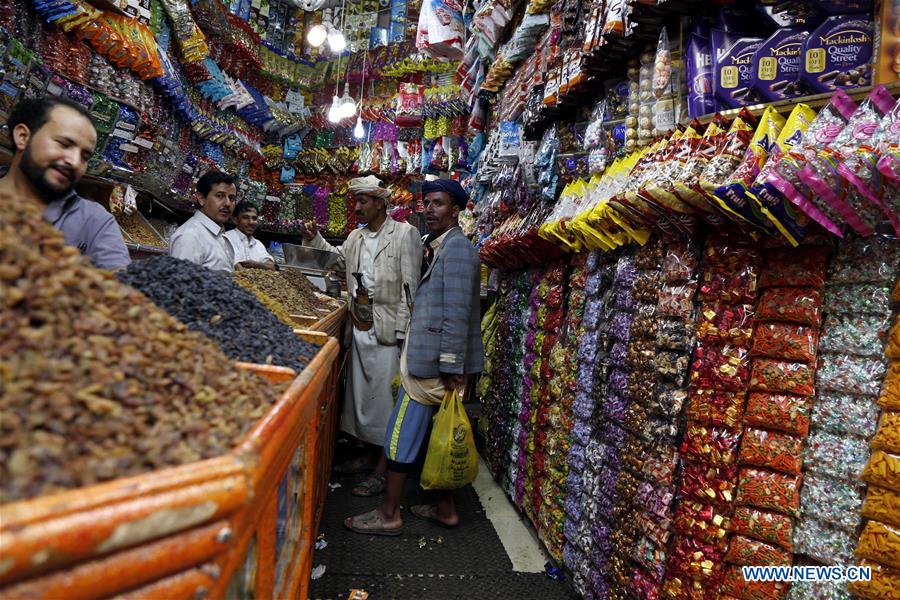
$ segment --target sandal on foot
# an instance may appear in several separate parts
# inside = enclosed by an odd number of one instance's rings
[[[385,527],[383,520],[376,508],[371,511],[354,517],[349,517],[344,520],[344,525],[349,529],[354,532],[367,535],[399,536],[402,532],[402,524],[400,527],[390,528]]]
[[[366,457],[361,457],[354,460],[347,461],[338,466],[334,467],[334,472],[343,475],[357,474],[367,472],[373,469],[364,458]]]
[[[386,480],[383,475],[373,474],[362,483],[352,489],[350,494],[360,497],[372,497],[380,494],[384,492],[386,485]]]
[[[450,524],[443,521],[435,516],[436,508],[434,505],[425,504],[411,506],[410,511],[416,517],[422,520],[430,522],[447,529],[452,529],[458,527],[459,523]]]

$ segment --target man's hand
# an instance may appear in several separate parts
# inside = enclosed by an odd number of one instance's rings
[[[303,240],[307,242],[311,242],[316,236],[318,232],[318,227],[317,223],[313,220],[309,221],[302,222],[302,236]]]
[[[453,390],[457,390],[462,387],[466,377],[462,374],[456,374],[440,373],[440,379],[443,385],[448,391]]]

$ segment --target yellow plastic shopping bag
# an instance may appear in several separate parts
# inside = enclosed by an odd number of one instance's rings
[[[421,478],[422,488],[447,490],[463,487],[474,480],[478,471],[478,459],[471,426],[457,391],[453,390],[446,393],[439,410],[435,417]]]

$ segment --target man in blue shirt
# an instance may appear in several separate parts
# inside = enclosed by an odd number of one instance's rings
[[[119,270],[130,264],[130,258],[118,225],[112,215],[99,204],[80,197],[73,189],[85,174],[88,162],[96,147],[97,135],[91,116],[84,107],[68,99],[49,96],[43,98],[22,100],[12,111],[7,123],[14,151],[14,155],[9,169],[0,173],[0,194],[8,194],[15,198],[36,203],[44,208],[43,217],[63,234],[67,244],[77,247],[96,267],[109,270]]]

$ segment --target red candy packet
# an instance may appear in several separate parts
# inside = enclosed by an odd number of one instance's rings
[[[751,392],[748,397],[744,420],[745,424],[754,427],[760,427],[777,430],[803,437],[808,436],[813,401],[812,397],[804,396],[796,396],[758,392]]]
[[[822,318],[822,296],[820,291],[816,289],[793,287],[774,287],[763,290],[757,309],[756,318],[761,321],[783,321],[808,325],[820,325]]]
[[[754,359],[752,371],[749,382],[749,390],[754,391],[779,392],[807,396],[814,394],[814,370],[808,365],[803,363],[782,361],[765,358]]]
[[[826,271],[830,253],[828,247],[810,246],[795,249],[773,250],[766,253],[766,263],[759,277],[759,288],[791,286],[820,288],[824,286]]]
[[[764,511],[750,507],[738,507],[729,522],[729,527],[732,532],[776,545],[790,552],[793,546],[792,540],[793,522],[791,518],[782,514]]]
[[[751,506],[766,510],[770,510],[799,518],[801,475],[788,475],[760,469],[749,468],[740,470],[738,493],[736,501],[738,506]]]
[[[761,541],[735,534],[731,541],[725,560],[733,565],[754,566],[790,566],[792,561],[791,553]]]
[[[790,434],[753,428],[748,428],[744,435],[738,460],[740,464],[768,468],[779,472],[798,475],[801,470],[803,440]]]
[[[815,360],[818,343],[818,332],[817,328],[785,323],[759,323],[754,327],[753,342],[750,354],[755,356],[810,363]]]

